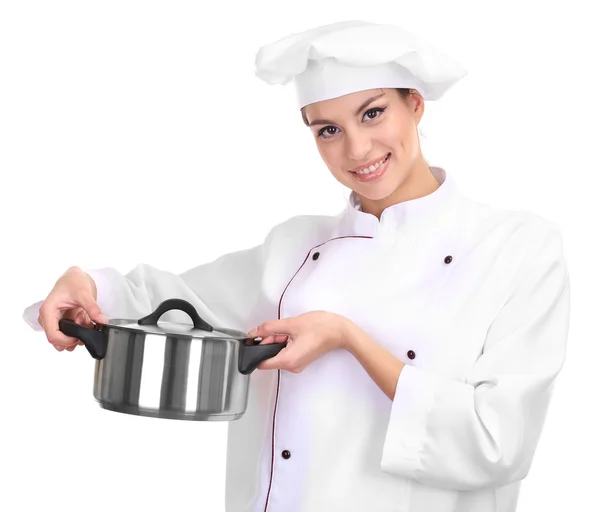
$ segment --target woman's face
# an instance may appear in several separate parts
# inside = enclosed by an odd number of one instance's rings
[[[423,113],[423,99],[416,91],[404,100],[397,91],[391,88],[366,90],[307,105],[304,110],[307,121],[315,138],[320,155],[333,175],[338,181],[364,198],[377,202],[392,195],[407,179],[415,166],[423,163],[417,131],[417,127]],[[353,171],[382,162],[387,155],[388,159],[382,166],[383,174],[378,178],[368,180]],[[373,172],[374,178],[378,171]]]

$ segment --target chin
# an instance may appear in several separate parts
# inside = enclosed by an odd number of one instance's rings
[[[376,186],[370,186],[367,184],[359,184],[353,183],[352,186],[346,185],[362,197],[363,197],[372,201],[381,201],[394,195],[399,188],[401,188],[406,180],[407,175],[393,175],[389,174],[383,177],[386,179]],[[392,170],[393,169],[389,169],[388,172]]]
[[[359,190],[356,190],[356,193],[363,197],[372,201],[380,201],[385,199],[393,194],[394,190],[387,190],[382,192],[374,191],[368,191],[364,193]]]

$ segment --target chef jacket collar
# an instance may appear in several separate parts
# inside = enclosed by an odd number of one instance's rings
[[[375,238],[381,238],[387,241],[394,241],[399,233],[410,233],[414,241],[416,234],[431,232],[436,226],[440,226],[450,217],[452,201],[460,194],[456,183],[443,168],[430,166],[429,169],[440,185],[435,191],[422,197],[400,202],[392,205],[383,210],[379,221],[375,215],[361,211],[362,204],[359,196],[353,190],[346,198],[346,207],[341,216],[341,221],[336,234],[340,236],[369,236]]]

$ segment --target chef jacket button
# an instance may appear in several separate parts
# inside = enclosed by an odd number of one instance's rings
[[[289,459],[291,455],[291,454],[288,450],[284,450],[282,453],[282,457],[285,459]]]
[[[444,260],[446,264],[447,264],[451,263],[452,259],[453,259],[451,255],[447,255],[449,256],[446,256]]]
[[[407,355],[411,360],[415,358],[415,352],[413,350],[409,350],[407,353]]]
[[[320,254],[319,252],[315,252],[313,255],[313,260],[317,260],[318,259]]]

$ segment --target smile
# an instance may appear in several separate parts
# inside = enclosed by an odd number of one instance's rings
[[[350,171],[350,172],[358,174],[365,175],[371,173],[375,171],[382,165],[387,161],[391,154],[389,152],[386,156],[377,162],[368,166],[366,166],[358,170]]]
[[[369,182],[377,180],[384,175],[386,171],[389,166],[389,161],[391,158],[391,153],[388,153],[384,158],[366,168],[362,169],[358,171],[350,171],[356,180],[360,182]]]

